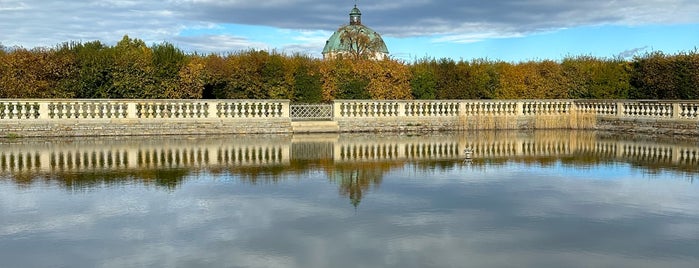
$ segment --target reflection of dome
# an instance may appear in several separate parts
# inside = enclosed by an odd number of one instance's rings
[[[350,13],[350,24],[341,27],[327,40],[322,53],[325,58],[333,58],[338,55],[360,55],[368,58],[380,60],[387,57],[389,52],[383,40],[379,34],[373,30],[361,24],[361,11],[355,6]]]

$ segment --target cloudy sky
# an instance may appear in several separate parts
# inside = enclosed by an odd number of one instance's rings
[[[566,56],[589,55],[602,57],[629,56],[655,51],[670,53],[695,50],[699,45],[699,0],[498,0],[486,1],[462,0],[358,0],[358,7],[363,11],[363,23],[382,34],[393,57],[408,60],[427,57],[463,59],[484,58],[514,61],[545,59],[559,59]],[[0,43],[6,47],[17,46],[27,47],[52,46],[65,41],[87,41],[98,40],[113,44],[125,35],[142,39],[150,44],[169,42],[187,51],[222,53],[252,48],[304,53],[319,57],[325,41],[339,26],[348,22],[348,13],[355,2],[350,0],[267,0],[263,1],[237,0],[0,0]]]

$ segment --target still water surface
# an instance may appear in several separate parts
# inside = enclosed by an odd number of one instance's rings
[[[253,136],[0,140],[0,267],[696,267],[699,262],[699,166],[699,150],[696,143],[651,141],[628,138],[605,138],[589,132],[482,132],[421,135],[373,135]],[[472,159],[464,159],[463,150],[473,150]]]

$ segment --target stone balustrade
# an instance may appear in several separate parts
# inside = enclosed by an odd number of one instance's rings
[[[667,129],[661,133],[675,133],[699,135],[699,101],[616,100],[375,100],[337,100],[321,110],[332,115],[327,119],[337,125],[332,131],[349,132],[413,131],[430,131],[476,129],[511,129],[570,128],[574,123],[554,124],[557,120],[562,122],[565,116],[591,115],[596,125],[575,124],[575,128],[594,128],[606,130],[641,131],[650,132],[659,126]],[[290,100],[132,100],[110,99],[0,99],[0,136],[89,136],[258,133],[289,133],[294,132],[291,122],[302,119],[292,117]]]
[[[343,118],[382,117],[453,117],[473,115],[532,115],[565,114],[575,111],[605,116],[611,116],[655,119],[654,118],[699,119],[699,101],[656,101],[614,100],[481,100],[461,100],[427,101],[415,100],[411,101],[395,100],[339,100],[334,102],[336,112],[335,117]]]
[[[289,118],[289,100],[128,100],[92,99],[0,99],[0,120],[51,120],[74,119],[104,119],[108,120],[119,119],[199,119],[203,118],[232,119],[279,118]]]

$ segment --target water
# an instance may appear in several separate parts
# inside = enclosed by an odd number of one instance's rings
[[[699,261],[699,185],[699,149],[695,142],[651,141],[634,138],[605,138],[589,132],[482,132],[421,135],[338,135],[48,139],[0,141],[0,267],[695,267]],[[463,152],[467,148],[473,151],[472,159],[464,159]]]

